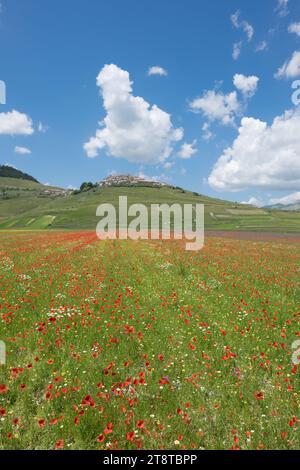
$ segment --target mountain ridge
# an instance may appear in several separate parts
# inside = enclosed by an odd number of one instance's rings
[[[274,210],[274,209],[278,210],[289,211],[300,211],[300,200],[294,203],[288,204],[281,204],[281,203],[270,205],[264,207],[265,209],[269,209]]]

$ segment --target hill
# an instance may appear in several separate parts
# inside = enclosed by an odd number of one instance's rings
[[[94,230],[99,220],[96,216],[96,208],[103,203],[111,203],[118,207],[118,199],[120,195],[128,196],[128,204],[143,203],[148,207],[154,203],[181,204],[194,203],[202,203],[205,207],[205,226],[207,230],[252,231],[300,233],[300,213],[267,209],[261,209],[250,206],[209,197],[195,193],[176,187],[151,181],[143,181],[115,184],[88,184],[82,185],[82,190],[70,191],[55,187],[45,186],[33,180],[14,178],[0,177],[0,229],[24,229],[28,230],[45,229],[58,229],[83,230],[87,229]]]
[[[36,179],[29,175],[17,169],[7,165],[0,165],[0,177],[19,179],[31,181],[38,183]]]
[[[98,183],[100,187],[135,187],[139,186],[148,187],[159,187],[166,186],[173,187],[171,185],[145,177],[135,176],[129,174],[121,175],[115,174],[117,175],[110,175],[103,180]]]
[[[277,204],[269,206],[266,206],[266,209],[273,209],[285,211],[300,211],[300,201],[297,201],[297,202],[290,204]]]

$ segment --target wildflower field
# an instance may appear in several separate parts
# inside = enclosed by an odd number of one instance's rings
[[[93,232],[8,232],[0,234],[0,340],[5,341],[7,352],[6,364],[0,366],[0,449],[300,449],[299,368],[292,360],[292,343],[300,337],[300,239],[247,239],[208,237],[204,249],[198,252],[186,252],[182,242],[140,241],[98,241]]]

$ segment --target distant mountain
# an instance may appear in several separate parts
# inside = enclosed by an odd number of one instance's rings
[[[300,211],[300,200],[296,202],[291,204],[278,204],[267,206],[266,205],[265,209],[271,209],[287,211]]]
[[[35,178],[17,169],[7,165],[0,165],[0,177],[12,178],[17,179],[21,179],[31,181],[38,183],[40,183]]]

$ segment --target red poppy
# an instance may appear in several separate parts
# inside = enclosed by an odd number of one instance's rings
[[[104,430],[105,435],[106,434],[109,434],[113,432],[113,423],[111,422],[109,422]]]
[[[142,446],[142,441],[140,440],[136,440],[136,445],[139,450]]]
[[[100,443],[104,442],[105,438],[106,437],[102,434],[101,434],[97,437],[97,441]]]
[[[60,439],[62,440],[57,440],[55,447],[57,450],[62,449],[63,449],[64,445],[64,440]]]
[[[137,427],[141,429],[144,428],[144,421],[142,420],[138,420],[137,423]]]
[[[134,432],[132,430],[131,432],[127,432],[126,437],[127,440],[129,441],[133,441],[135,436]]]
[[[82,405],[85,406],[89,406],[94,407],[95,405],[95,403],[93,399],[90,395],[87,395],[82,401]]]
[[[298,422],[298,420],[296,416],[293,416],[291,420],[289,422],[289,426],[292,427]]]
[[[264,395],[263,392],[255,392],[254,395],[257,400],[262,400],[264,399]]]
[[[42,428],[44,427],[46,423],[45,419],[42,419],[38,420],[38,425],[41,429]]]
[[[0,394],[2,394],[7,393],[8,389],[6,385],[4,384],[0,384]]]

